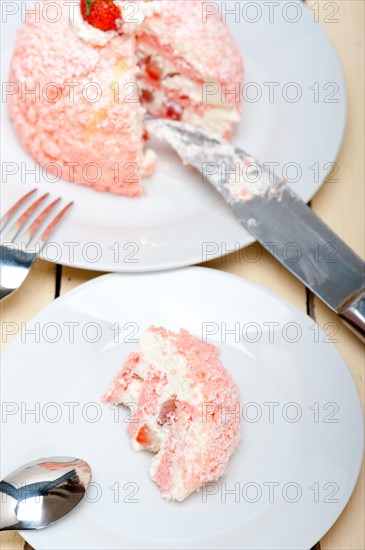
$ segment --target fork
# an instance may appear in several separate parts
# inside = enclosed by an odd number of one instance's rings
[[[26,224],[31,221],[33,215],[39,206],[44,203],[49,194],[47,193],[33,201],[24,212],[11,224],[13,218],[27,201],[38,189],[33,189],[18,200],[4,215],[0,221],[0,235],[1,239],[0,252],[0,300],[6,297],[16,290],[23,282],[42,249],[66,213],[73,204],[73,201],[66,205],[52,220],[43,231],[37,241],[37,251],[31,250],[30,246],[34,239],[36,234],[48,217],[53,211],[62,198],[54,199],[31,223],[27,229]]]

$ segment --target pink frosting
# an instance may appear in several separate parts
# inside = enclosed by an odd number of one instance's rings
[[[139,103],[125,102],[118,99],[118,88],[121,95],[126,93],[123,89],[125,84],[134,82],[136,69],[133,38],[117,36],[103,47],[91,46],[77,36],[70,22],[69,11],[63,7],[61,20],[54,22],[43,19],[38,23],[29,19],[20,30],[13,55],[9,81],[19,84],[19,93],[10,97],[9,112],[24,148],[43,166],[52,163],[49,167],[50,172],[62,174],[62,178],[90,186],[98,190],[133,196],[141,194],[140,178],[142,173],[142,129],[134,122],[140,111]],[[40,92],[38,97],[28,94],[22,98],[21,89],[34,90],[37,82]],[[88,92],[92,99],[99,93],[101,100],[92,103],[85,97]],[[84,88],[90,83],[96,83],[100,88],[92,87]],[[79,83],[77,86],[65,86],[65,82]],[[63,94],[59,100],[51,101],[58,98],[60,88]],[[46,86],[55,82],[57,87]],[[66,163],[77,163],[74,167]],[[88,163],[96,163],[96,167]]]
[[[204,17],[204,0],[162,0],[162,14],[146,19],[142,39],[149,41],[159,48],[167,58],[171,60],[182,74],[198,82],[216,82],[220,84],[225,83],[226,87],[234,89],[236,83],[242,84],[243,76],[243,59],[239,48],[227,25],[222,22],[222,15],[218,12]],[[234,96],[227,96],[227,102],[235,102]]]

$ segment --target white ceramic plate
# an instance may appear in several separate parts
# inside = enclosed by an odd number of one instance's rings
[[[54,244],[45,249],[45,259],[89,269],[112,271],[145,271],[185,266],[211,259],[253,242],[252,238],[239,224],[234,215],[215,192],[188,168],[181,165],[174,153],[157,145],[160,156],[159,167],[154,176],[145,181],[146,195],[138,200],[104,194],[63,181],[50,184],[40,175],[39,184],[31,174],[22,184],[21,179],[25,167],[34,169],[34,162],[22,149],[6,114],[6,104],[3,103],[2,155],[4,162],[16,163],[20,170],[12,176],[3,177],[3,200],[5,209],[27,190],[35,186],[76,202],[74,208],[53,239]],[[344,80],[335,52],[324,32],[315,20],[315,14],[298,1],[284,2],[272,12],[268,6],[250,2],[224,2],[227,11],[236,5],[241,9],[236,15],[227,15],[227,19],[244,55],[246,70],[242,121],[237,130],[234,141],[263,162],[277,162],[276,172],[287,177],[302,199],[308,201],[318,189],[336,158],[345,127],[346,107]],[[2,79],[7,81],[9,62],[20,20],[19,14],[9,16],[2,33]],[[270,99],[270,88],[275,95]]]
[[[308,549],[323,536],[340,514],[352,493],[360,468],[363,444],[363,428],[361,408],[353,380],[342,358],[323,333],[318,332],[311,319],[288,303],[260,287],[236,277],[204,268],[193,268],[162,273],[130,275],[106,275],[81,286],[51,304],[27,325],[27,331],[17,338],[5,355],[2,367],[3,407],[7,411],[2,424],[2,475],[21,464],[42,456],[74,455],[87,459],[93,470],[93,485],[89,492],[89,502],[85,502],[70,516],[43,531],[22,533],[36,549],[175,549],[179,548]],[[151,324],[177,330],[182,326],[199,337],[211,333],[209,340],[221,348],[223,362],[240,387],[242,440],[230,463],[225,478],[179,503],[165,502],[147,472],[151,454],[132,452],[127,435],[127,412],[102,404],[100,398],[144,329]],[[277,323],[274,334],[269,334],[269,323]],[[68,336],[73,322],[74,337]]]

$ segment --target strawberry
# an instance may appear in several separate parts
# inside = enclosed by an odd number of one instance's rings
[[[136,442],[137,442],[148,450],[155,452],[159,451],[160,446],[160,442],[158,437],[156,433],[149,428],[145,423],[140,428],[135,438]]]
[[[167,401],[162,405],[157,423],[161,426],[171,422],[175,413],[176,409],[176,397],[173,397]]]
[[[150,432],[149,428],[145,425],[143,425],[139,430],[136,436],[136,441],[142,445],[147,446],[151,443],[150,436]]]
[[[167,118],[178,121],[182,119],[183,110],[182,110],[181,106],[173,102],[174,101],[170,101],[166,103],[165,117]]]
[[[80,3],[81,12],[84,19],[86,21],[91,25],[103,31],[113,30],[118,31],[116,21],[122,17],[120,8],[111,0],[81,0]]]
[[[153,101],[154,97],[152,91],[151,91],[147,89],[142,89],[140,96],[142,104],[143,103],[150,103]]]
[[[162,69],[158,61],[149,57],[146,63],[145,71],[150,79],[153,80],[157,81],[161,80],[162,74]]]

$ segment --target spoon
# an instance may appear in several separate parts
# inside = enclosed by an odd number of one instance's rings
[[[51,458],[44,458],[27,464],[9,474],[0,483],[0,531],[13,530],[31,530],[43,528],[65,516],[79,504],[84,497],[91,479],[91,469],[87,462],[80,459],[68,457],[53,457]]]

